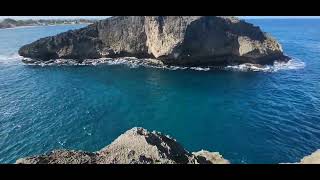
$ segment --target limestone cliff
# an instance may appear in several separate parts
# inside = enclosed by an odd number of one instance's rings
[[[23,46],[19,51],[20,55],[26,57],[43,61],[47,61],[51,59],[76,59],[80,61],[87,59],[124,57],[151,58],[159,59],[164,63],[170,65],[201,66],[222,65],[248,63],[261,64],[271,64],[275,61],[287,61],[288,57],[284,55],[281,45],[273,38],[261,31],[260,28],[234,17],[222,16],[116,16],[98,22],[81,29],[65,32],[52,37],[43,38],[30,44]]]

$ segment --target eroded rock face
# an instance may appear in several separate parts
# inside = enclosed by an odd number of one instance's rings
[[[229,164],[229,161],[225,159],[217,152],[211,152],[203,150],[201,150],[201,151],[193,153],[197,158],[197,162],[200,164]]]
[[[56,150],[47,154],[25,158],[18,159],[15,164],[93,164],[97,163],[97,154],[95,153],[83,152],[79,151],[65,150]]]
[[[237,64],[243,63],[270,64],[277,60],[284,61],[290,59],[284,55],[281,46],[276,40],[262,32],[259,28],[234,17],[220,16],[116,16],[93,24],[79,30],[75,30],[62,33],[56,36],[44,38],[30,44],[23,46],[19,51],[20,56],[46,61],[52,59],[76,59],[80,61],[84,59],[109,58],[121,57],[154,58],[158,59],[169,65],[199,66]]]
[[[59,150],[48,153],[48,154],[24,158],[17,160],[15,164],[229,164],[229,161],[225,160],[219,153],[213,153],[206,151],[202,151],[194,153],[191,153],[184,149],[176,140],[157,132],[149,132],[142,128],[133,128],[117,138],[114,142],[101,150],[93,153],[77,151]]]

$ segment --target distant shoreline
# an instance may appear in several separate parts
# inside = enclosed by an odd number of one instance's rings
[[[5,19],[1,21],[0,22],[0,29],[7,29],[24,28],[29,27],[44,26],[48,26],[67,25],[71,25],[90,24],[95,23],[97,20],[76,19],[72,20],[19,20],[9,19]]]
[[[57,26],[72,25],[89,25],[93,23],[81,23],[79,24],[62,24],[46,25],[35,25],[21,26],[6,28],[0,28],[0,30],[5,29],[21,29],[26,28],[41,27],[53,26]]]

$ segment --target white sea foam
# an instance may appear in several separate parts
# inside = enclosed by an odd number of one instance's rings
[[[6,55],[0,54],[0,63],[3,64],[7,64],[15,62],[15,63],[18,62],[20,63],[23,58],[23,57],[18,54],[19,53],[11,53],[13,54]]]
[[[75,65],[80,66],[88,66],[107,65],[111,65],[109,66],[118,65],[124,65],[129,67],[130,68],[136,68],[140,67],[153,68],[161,69],[174,70],[185,70],[187,69],[199,71],[208,71],[211,69],[208,67],[193,67],[173,66],[169,66],[162,63],[161,61],[153,59],[139,59],[132,57],[127,57],[123,58],[113,58],[115,59],[109,58],[91,59],[87,59],[82,62],[79,62],[75,60],[69,59],[59,59],[47,61],[46,62],[42,61],[36,61],[28,58],[24,58],[23,60],[27,65],[38,66],[75,66]]]
[[[273,64],[275,65],[267,65],[261,66],[263,65],[249,64],[250,63],[238,65],[232,66],[228,66],[225,68],[226,70],[239,71],[246,72],[250,71],[259,72],[277,72],[283,70],[291,70],[302,69],[305,67],[305,63],[299,60],[295,59],[292,59],[287,62],[279,62],[277,61]]]
[[[209,67],[205,68],[199,67],[192,67],[189,69],[200,71],[208,71],[211,69]]]
[[[74,65],[83,66],[87,66],[108,65],[112,66],[117,65],[124,65],[130,68],[135,68],[142,67],[162,69],[173,70],[186,70],[205,71],[216,70],[237,71],[246,72],[250,71],[257,72],[276,72],[282,70],[288,70],[301,69],[305,67],[305,63],[299,60],[293,59],[287,62],[275,62],[274,65],[265,65],[265,66],[254,64],[249,64],[249,63],[238,65],[222,67],[217,66],[211,67],[194,67],[174,66],[164,65],[161,61],[153,59],[139,59],[131,57],[126,57],[124,58],[114,58],[116,59],[109,58],[91,59],[87,59],[82,62],[79,62],[75,60],[65,59],[61,59],[53,60],[45,62],[40,61],[36,61],[29,59],[24,59],[25,62],[30,65],[47,66],[76,66]]]
[[[63,141],[58,141],[58,143],[62,146],[64,146],[66,142],[65,140]]]
[[[17,59],[22,60],[20,59],[24,58],[17,53],[11,53],[13,54],[6,55],[0,54],[0,60],[8,60]]]

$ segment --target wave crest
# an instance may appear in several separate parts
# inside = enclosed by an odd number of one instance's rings
[[[6,55],[0,54],[0,58],[1,62],[3,59],[4,61],[7,60],[17,60],[15,59],[20,60],[24,57],[21,56],[17,53],[11,53],[13,54]]]
[[[24,58],[17,53],[11,53],[13,54],[6,55],[0,54],[0,64],[10,64],[14,62],[14,63],[21,62],[21,60]]]
[[[123,58],[114,58],[116,59],[111,58],[89,59],[87,59],[81,62],[75,61],[77,60],[67,59],[59,59],[47,61],[46,62],[33,60],[34,59],[24,58],[23,60],[27,65],[46,66],[76,66],[74,65],[81,66],[87,66],[108,65],[125,65],[131,68],[145,67],[150,68],[164,69],[171,70],[185,70],[187,69],[199,71],[208,71],[212,68],[208,67],[191,67],[175,66],[171,66],[165,65],[162,61],[154,59],[140,59],[132,57],[127,57]]]
[[[265,65],[249,64],[249,63],[238,65],[232,66],[228,66],[227,65],[226,70],[237,71],[246,72],[250,71],[259,72],[277,72],[283,70],[293,70],[302,69],[305,67],[305,63],[299,60],[295,59],[292,59],[287,62],[279,62],[277,61],[273,64],[275,65]]]

